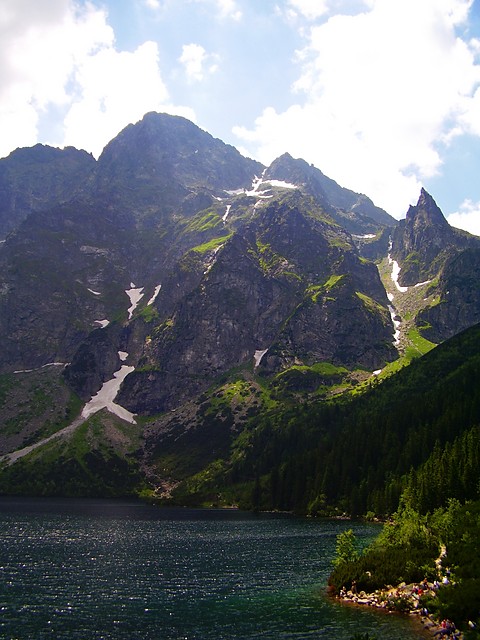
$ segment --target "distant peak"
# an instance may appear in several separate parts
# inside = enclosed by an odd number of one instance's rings
[[[432,196],[422,187],[421,190],[419,198],[417,204],[418,207],[427,205],[430,206],[432,205],[437,206]]]
[[[448,226],[448,223],[440,209],[431,195],[422,187],[416,207],[411,205],[407,213],[407,220],[416,221],[421,221],[425,224],[431,224]]]

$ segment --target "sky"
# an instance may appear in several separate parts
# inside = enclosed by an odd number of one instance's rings
[[[99,156],[104,146],[130,123],[138,122],[150,110],[186,116],[207,132],[267,165],[284,152],[313,164],[340,185],[365,194],[396,218],[404,217],[410,205],[416,203],[422,186],[430,192],[452,225],[480,235],[480,0],[0,0],[0,158],[15,149],[40,143],[61,147],[72,145]]]

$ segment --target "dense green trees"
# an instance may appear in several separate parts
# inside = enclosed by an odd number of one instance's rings
[[[413,506],[423,512],[443,505],[448,498],[475,499],[479,496],[480,441],[480,327],[476,326],[441,345],[397,374],[359,396],[329,402],[308,403],[265,413],[251,422],[228,465],[228,474],[219,479],[219,485],[252,483],[256,481],[262,492],[256,492],[257,507],[292,510],[310,514],[331,513],[333,508],[356,516],[370,512],[385,516],[397,510],[401,493],[408,490]]]
[[[385,525],[377,539],[359,556],[350,556],[345,551],[346,546],[354,549],[355,541],[352,533],[347,540],[339,536],[337,540],[337,557],[328,584],[337,593],[344,585],[348,589],[355,580],[357,591],[371,592],[389,585],[397,585],[401,583],[419,583],[426,577],[431,584],[435,580],[442,582],[442,578],[448,575],[449,584],[440,586],[434,597],[428,591],[420,600],[420,605],[440,619],[447,618],[455,621],[457,625],[469,631],[471,638],[478,638],[479,634],[470,627],[480,627],[480,500],[463,505],[456,499],[449,500],[447,506],[439,508],[428,514],[422,514],[413,508],[407,494],[402,497],[400,506],[390,522]]]

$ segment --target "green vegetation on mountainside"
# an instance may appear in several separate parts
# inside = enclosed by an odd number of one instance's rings
[[[399,291],[392,279],[392,265],[386,257],[378,265],[379,273],[384,286],[391,299],[391,303],[395,311],[396,319],[400,320],[400,337],[398,346],[401,357],[397,363],[392,363],[396,371],[400,365],[408,364],[415,358],[425,354],[436,345],[422,336],[422,327],[415,324],[418,313],[427,307],[438,302],[436,295],[436,281],[408,287],[407,291]],[[392,372],[391,367],[388,372]]]
[[[399,611],[423,610],[438,620],[448,619],[465,632],[465,638],[480,638],[480,500],[464,503],[454,499],[447,500],[447,505],[424,513],[412,507],[407,491],[402,497],[399,508],[390,521],[385,524],[377,538],[363,551],[357,550],[355,537],[350,529],[337,538],[337,555],[328,583],[332,592],[337,594],[342,590],[349,591],[354,583],[356,593],[376,593],[376,599],[382,601],[387,608]],[[421,590],[412,598],[411,593],[415,585]],[[426,579],[428,588],[422,584]]]
[[[480,389],[477,383],[480,373],[480,327],[477,326],[444,343],[382,383],[373,377],[370,389],[357,397],[328,402],[311,402],[300,405],[280,405],[258,415],[239,436],[215,481],[210,477],[203,498],[226,491],[235,496],[235,486],[240,487],[242,505],[264,509],[286,509],[306,513],[333,513],[336,508],[353,514],[372,512],[381,515],[395,512],[402,491],[409,486],[418,493],[418,501],[438,508],[447,497],[472,498],[478,495]],[[450,472],[433,474],[426,480],[427,469],[437,464],[444,469],[450,459]],[[246,486],[250,486],[250,499],[245,501]],[[441,494],[446,486],[451,494]],[[203,495],[197,485],[197,495]]]
[[[131,425],[120,420],[112,414],[102,411],[93,416],[67,436],[57,438],[36,449],[9,466],[4,465],[0,475],[0,494],[17,495],[63,496],[78,497],[105,497],[137,495],[143,490],[144,483],[138,464],[138,458],[135,454],[141,445],[140,430],[136,425]]]
[[[62,377],[63,366],[48,366],[38,370],[14,374],[4,374],[0,376],[0,454],[29,445],[38,440],[47,437],[68,425],[79,413],[81,409],[81,400],[69,390]]]

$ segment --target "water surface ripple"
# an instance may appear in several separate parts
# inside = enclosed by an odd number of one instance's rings
[[[266,514],[258,516],[234,511],[209,511],[178,509],[162,509],[133,502],[87,500],[41,500],[0,498],[0,637],[19,640],[53,638],[69,639],[250,640],[256,639],[297,640],[333,638],[347,640],[357,631],[369,631],[386,640],[419,638],[407,619],[332,603],[325,595],[325,585],[334,552],[336,535],[351,523],[313,520]],[[377,531],[373,526],[353,525],[359,538],[366,542]]]

